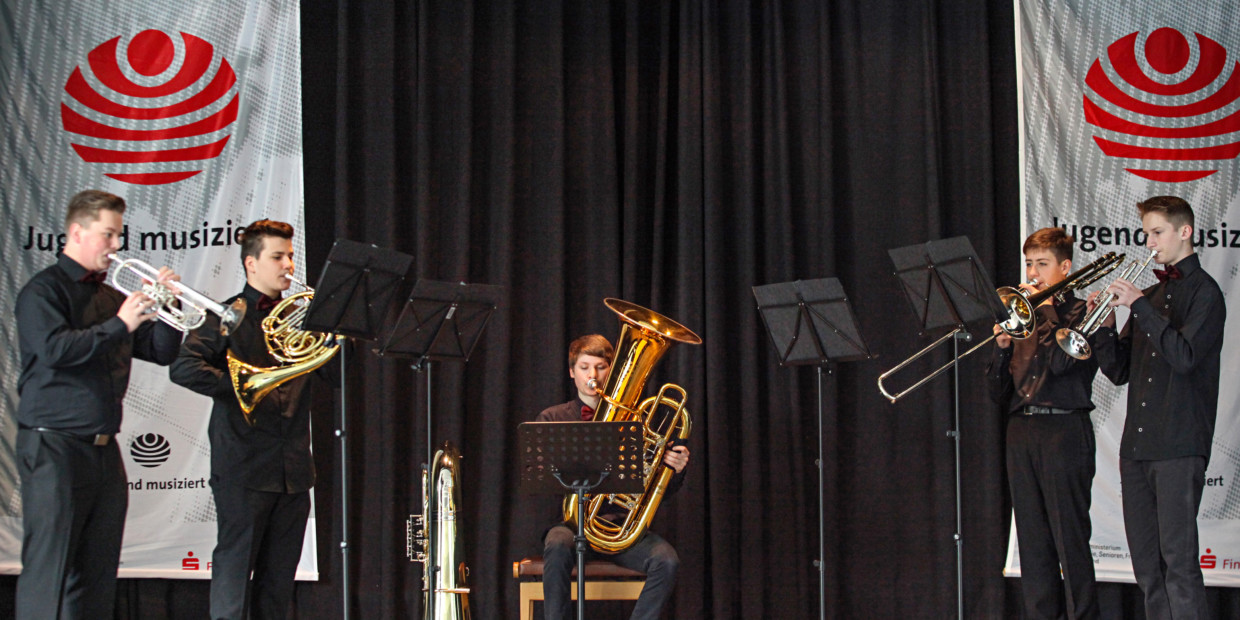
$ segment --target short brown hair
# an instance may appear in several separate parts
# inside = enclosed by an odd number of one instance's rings
[[[610,363],[614,353],[614,349],[611,343],[603,336],[596,334],[582,336],[572,341],[570,345],[568,358],[570,369],[575,365],[580,356],[589,355],[605,359]]]
[[[1186,225],[1195,229],[1195,218],[1192,208],[1184,199],[1174,196],[1156,196],[1137,203],[1137,208],[1142,219],[1149,213],[1159,213],[1178,229]]]
[[[1062,228],[1043,228],[1030,235],[1025,241],[1022,251],[1025,255],[1031,250],[1046,250],[1051,252],[1060,263],[1066,260],[1072,260],[1073,256],[1074,239]]]
[[[84,226],[99,219],[99,210],[109,210],[122,215],[127,207],[123,198],[110,193],[99,190],[84,190],[72,197],[68,205],[64,223],[66,232],[70,225],[75,222]]]
[[[264,219],[253,222],[242,231],[241,240],[241,257],[244,265],[245,257],[250,256],[259,259],[263,245],[263,239],[270,236],[286,239],[292,239],[294,232],[293,227],[287,223],[268,219]]]

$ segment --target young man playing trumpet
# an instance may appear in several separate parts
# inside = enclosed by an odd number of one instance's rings
[[[1090,415],[1092,408],[1092,384],[1098,365],[1092,360],[1077,360],[1063,352],[1056,343],[1056,330],[1075,325],[1086,311],[1086,303],[1068,292],[1061,302],[1051,296],[1035,309],[1036,330],[1028,339],[1014,339],[995,325],[996,345],[988,371],[991,395],[1009,418],[1006,433],[1006,463],[1018,539],[1024,618],[1095,618],[1099,615],[1092,555],[1089,544],[1091,534],[1090,509],[1092,481],[1095,473],[1095,438]],[[1073,239],[1060,228],[1044,228],[1030,235],[1024,245],[1026,277],[1037,284],[1022,283],[1020,288],[1030,295],[1062,282],[1072,270]]]
[[[1124,521],[1135,577],[1142,590],[1147,618],[1203,618],[1209,613],[1199,561],[1197,518],[1215,425],[1220,373],[1220,358],[1226,312],[1221,288],[1203,268],[1192,244],[1195,217],[1187,202],[1175,196],[1157,196],[1137,204],[1149,248],[1157,252],[1154,260],[1167,268],[1154,271],[1158,282],[1143,291],[1127,280],[1117,280],[1106,289],[1116,296],[1109,305],[1127,307],[1132,311],[1121,335],[1116,333],[1114,315],[1110,315],[1095,335],[1095,354],[1102,372],[1116,385],[1129,384],[1126,419],[1119,453]]]
[[[172,381],[214,400],[208,432],[211,448],[211,485],[217,513],[217,542],[212,558],[210,613],[212,619],[285,618],[293,595],[295,572],[301,551],[310,505],[309,491],[315,480],[315,469],[310,449],[310,397],[305,374],[287,381],[260,400],[246,420],[229,372],[228,354],[250,365],[269,368],[282,365],[269,353],[261,324],[289,287],[293,267],[292,226],[282,222],[260,219],[245,228],[240,246],[247,281],[242,292],[224,303],[244,298],[248,308],[240,325],[228,336],[220,335],[217,316],[211,314],[204,325],[188,335],[170,372]]]
[[[543,410],[536,418],[536,422],[570,422],[591,421],[602,395],[593,386],[603,387],[606,383],[614,353],[613,345],[604,337],[596,334],[579,337],[569,347],[569,376],[573,381],[577,396],[568,402]],[[647,530],[643,536],[630,547],[614,555],[601,555],[587,548],[587,558],[603,557],[625,567],[645,573],[646,581],[632,614],[633,619],[656,620],[675,586],[679,560],[676,550],[659,535]],[[566,620],[576,617],[570,599],[573,580],[571,574],[576,562],[575,530],[564,523],[559,523],[544,533],[544,585],[545,619],[550,620]],[[676,472],[669,483],[665,498],[680,488],[689,458],[689,449],[683,445],[676,445],[667,450],[662,463]]]
[[[122,403],[128,387],[132,357],[167,366],[176,357],[182,333],[156,319],[154,301],[140,291],[125,296],[105,283],[111,253],[119,250],[126,201],[116,195],[89,189],[72,197],[65,216],[66,243],[56,263],[35,275],[20,291],[15,308],[21,353],[16,458],[21,484],[23,529],[22,570],[15,593],[17,619],[111,617],[127,504],[127,477],[115,438],[122,422]],[[175,292],[178,276],[165,266],[158,271],[157,281]]]

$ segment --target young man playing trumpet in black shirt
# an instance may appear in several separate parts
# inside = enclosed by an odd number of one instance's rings
[[[1158,196],[1137,204],[1149,249],[1158,251],[1154,260],[1167,268],[1154,271],[1158,282],[1144,290],[1121,278],[1106,289],[1116,295],[1110,305],[1127,307],[1132,311],[1121,335],[1116,333],[1112,314],[1095,335],[1095,354],[1102,372],[1116,385],[1128,384],[1127,414],[1119,453],[1124,521],[1135,577],[1143,592],[1146,618],[1203,618],[1208,612],[1199,560],[1197,518],[1214,431],[1220,376],[1220,358],[1226,312],[1221,288],[1203,268],[1193,247],[1194,215],[1186,200],[1172,196]]]
[[[22,571],[15,594],[17,619],[111,617],[128,499],[126,474],[117,441],[133,357],[167,366],[175,357],[182,333],[156,319],[155,302],[140,291],[125,296],[105,282],[111,254],[119,250],[126,201],[116,195],[88,189],[71,198],[65,219],[66,243],[56,263],[35,275],[20,291],[15,308],[21,353],[16,463],[21,482],[23,526]],[[158,271],[157,280],[175,292],[178,276],[165,266]]]
[[[1006,463],[1018,538],[1024,618],[1096,618],[1099,612],[1090,542],[1091,532],[1090,509],[1092,481],[1095,473],[1095,438],[1090,415],[1092,408],[1092,382],[1098,367],[1094,361],[1073,359],[1057,346],[1056,330],[1075,325],[1085,313],[1086,303],[1068,292],[1062,302],[1051,296],[1035,309],[1035,332],[1027,339],[1014,339],[995,325],[996,345],[988,371],[992,397],[1009,417],[1006,434]],[[1030,295],[1063,281],[1072,271],[1073,239],[1061,228],[1044,228],[1032,234],[1024,244],[1026,277],[1035,283],[1020,285]]]

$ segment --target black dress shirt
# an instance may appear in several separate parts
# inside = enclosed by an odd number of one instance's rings
[[[1066,354],[1056,343],[1056,331],[1062,327],[1075,327],[1085,313],[1087,303],[1068,292],[1063,301],[1037,307],[1034,312],[1036,321],[1035,331],[1029,338],[1012,340],[1012,345],[1005,349],[995,346],[987,372],[992,399],[1004,408],[1005,413],[1016,413],[1026,406],[1092,410],[1092,382],[1098,367],[1094,359],[1078,360]]]
[[[188,335],[169,373],[172,381],[195,392],[212,397],[213,405],[208,433],[211,445],[212,482],[240,486],[259,491],[293,493],[308,491],[315,482],[315,469],[310,447],[310,397],[307,374],[287,381],[265,396],[251,413],[255,423],[252,427],[246,422],[232,384],[227,361],[228,351],[241,361],[260,367],[280,366],[267,349],[260,322],[271,310],[258,310],[263,294],[247,284],[241,294],[226,301],[225,306],[238,298],[246,299],[247,311],[242,321],[229,337],[220,335],[218,317],[210,314],[204,325]]]
[[[1220,370],[1220,358],[1226,312],[1223,294],[1216,282],[1201,266],[1199,256],[1194,253],[1175,264],[1183,277],[1155,284],[1131,304],[1131,314],[1120,336],[1113,328],[1101,327],[1095,335],[1095,354],[1102,372],[1116,385],[1129,384],[1127,415],[1119,453],[1121,457],[1139,460],[1154,460],[1200,455],[1209,458],[1217,410]]]
[[[182,337],[180,332],[161,321],[147,321],[131,334],[117,313],[126,297],[109,285],[94,281],[83,281],[91,272],[62,253],[57,262],[36,274],[19,292],[15,310],[21,354],[21,373],[18,383],[19,402],[17,417],[19,425],[28,428],[48,428],[81,435],[117,434],[122,420],[122,402],[128,389],[132,357],[166,366],[175,359]]]

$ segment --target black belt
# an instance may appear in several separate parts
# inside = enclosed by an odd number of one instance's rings
[[[42,433],[47,433],[69,437],[83,442],[90,443],[95,446],[105,446],[112,442],[114,436],[111,434],[80,434],[44,427],[27,427],[23,425],[20,428]]]
[[[1085,409],[1066,409],[1053,407],[1031,406],[1025,406],[1021,409],[1020,413],[1024,415],[1066,414],[1070,414],[1089,411]]]

